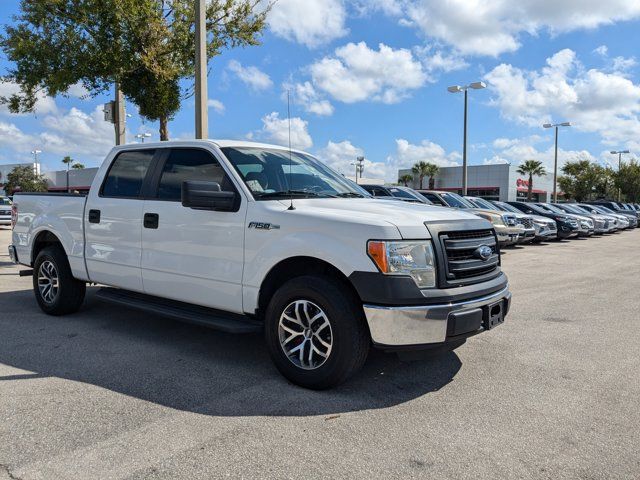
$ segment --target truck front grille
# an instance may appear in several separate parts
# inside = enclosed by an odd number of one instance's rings
[[[472,279],[490,274],[499,268],[500,256],[494,231],[489,229],[485,230],[458,231],[454,232],[440,232],[440,238],[446,258],[446,275],[447,281],[466,280]],[[490,247],[491,254],[487,259],[480,258],[479,249],[483,246]]]
[[[533,219],[529,217],[524,217],[520,219],[520,222],[524,227],[528,229],[533,228]]]

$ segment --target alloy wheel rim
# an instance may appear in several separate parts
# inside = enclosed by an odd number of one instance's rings
[[[306,370],[313,370],[322,366],[330,356],[333,345],[333,334],[330,322],[324,311],[316,304],[307,300],[296,300],[288,305],[281,314],[278,326],[278,333],[281,348],[287,358],[297,367]]]
[[[38,272],[38,286],[41,298],[48,304],[52,304],[55,300],[58,294],[59,288],[59,279],[57,270],[53,262],[47,260],[40,265]]]

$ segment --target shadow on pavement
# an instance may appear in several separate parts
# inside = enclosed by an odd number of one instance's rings
[[[401,362],[396,356],[373,350],[363,370],[346,384],[330,391],[319,392],[309,391],[287,383],[272,364],[260,335],[235,336],[140,313],[93,299],[93,287],[82,310],[78,314],[62,317],[49,317],[40,312],[30,290],[0,293],[0,363],[28,371],[1,377],[0,382],[41,377],[57,377],[95,385],[122,394],[172,408],[208,415],[227,416],[279,415],[286,416],[319,415],[390,407],[440,389],[452,380],[462,365],[458,356],[451,352],[433,359],[410,363]]]

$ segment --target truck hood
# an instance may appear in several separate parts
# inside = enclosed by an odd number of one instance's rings
[[[398,201],[379,200],[374,198],[317,198],[313,199],[294,199],[294,206],[298,215],[318,216],[343,221],[347,220],[358,223],[383,224],[391,224],[397,227],[403,238],[424,238],[430,236],[424,224],[455,220],[466,221],[473,220],[487,223],[482,228],[492,228],[491,223],[483,220],[477,216],[464,211],[443,207],[424,204]],[[289,201],[278,200],[282,205],[288,207]]]

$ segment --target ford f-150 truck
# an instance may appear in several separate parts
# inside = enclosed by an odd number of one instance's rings
[[[51,315],[71,314],[81,307],[88,282],[103,286],[95,295],[120,304],[231,332],[264,332],[268,350],[279,371],[293,383],[316,389],[329,388],[347,379],[363,365],[371,345],[388,351],[409,352],[427,349],[451,349],[461,345],[467,338],[502,323],[508,311],[511,297],[505,274],[501,271],[500,254],[494,229],[490,222],[465,212],[419,204],[378,200],[310,155],[280,147],[246,142],[201,140],[114,147],[97,173],[88,195],[19,193],[14,197],[13,243],[8,249],[13,260],[32,269],[34,294],[41,309]]]

